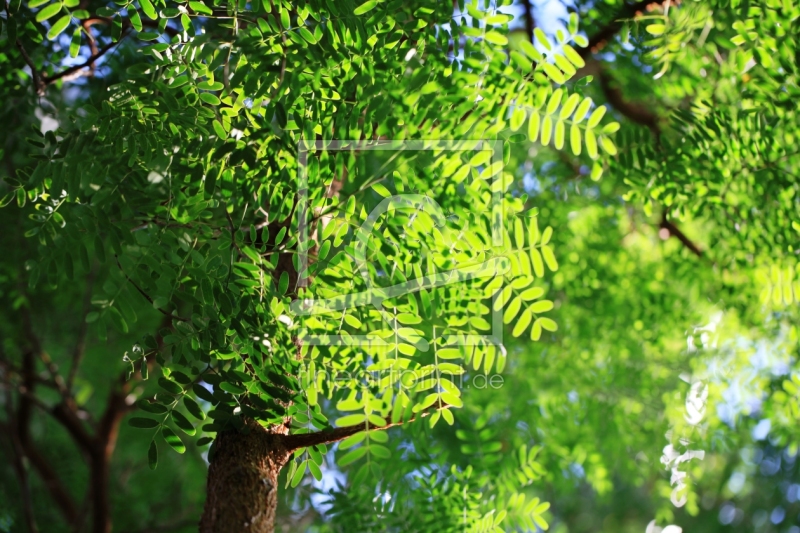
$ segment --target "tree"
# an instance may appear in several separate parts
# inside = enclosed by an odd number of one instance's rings
[[[45,489],[66,529],[106,532],[126,499],[115,502],[112,455],[123,431],[126,458],[158,471],[137,481],[165,494],[204,475],[203,456],[209,463],[200,531],[274,531],[282,503],[320,530],[443,530],[546,529],[551,500],[557,527],[588,531],[595,521],[580,518],[575,482],[590,486],[600,507],[615,486],[651,488],[634,525],[692,519],[672,510],[682,507],[704,525],[700,498],[724,496],[709,486],[730,476],[730,450],[748,441],[729,417],[709,415],[704,397],[719,400],[731,376],[712,373],[726,345],[771,340],[796,353],[791,307],[765,321],[763,301],[783,307],[795,301],[796,155],[794,6],[790,2],[738,5],[721,2],[576,4],[560,29],[544,32],[529,1],[520,3],[521,21],[506,13],[509,2],[153,2],[10,2],[6,8],[3,94],[7,103],[2,200],[7,255],[0,263],[4,310],[2,360],[7,448],[19,492],[15,517],[37,532],[43,499],[32,487]],[[797,381],[782,378],[756,386],[775,422],[778,449],[796,443]],[[348,486],[330,491],[330,512],[321,520],[307,498],[308,478],[347,471]],[[650,462],[667,445],[697,459],[680,436],[701,442],[711,458],[701,479],[699,461],[668,459],[670,482]],[[60,455],[56,469],[36,428],[64,431],[78,448]],[[197,518],[164,510],[161,524],[125,518],[132,528],[160,526],[177,531]],[[62,470],[83,456],[87,472],[69,472],[89,497],[79,506]],[[196,485],[185,498],[200,511]],[[148,513],[147,495],[131,497]],[[772,268],[771,281],[753,279]],[[685,482],[680,465],[694,468]],[[42,129],[40,115],[55,123]]]

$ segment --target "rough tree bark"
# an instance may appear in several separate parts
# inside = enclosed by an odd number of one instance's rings
[[[270,533],[274,531],[277,502],[279,472],[292,455],[283,437],[289,429],[283,425],[275,426],[269,430],[249,420],[246,424],[246,433],[233,430],[220,433],[215,441],[213,455],[210,460],[207,482],[207,498],[199,529],[201,533]]]

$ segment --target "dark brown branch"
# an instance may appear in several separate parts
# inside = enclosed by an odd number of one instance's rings
[[[149,303],[154,304],[154,300],[134,281],[125,273],[117,257],[115,257],[118,267],[123,274],[127,281],[133,285],[137,290]],[[177,315],[167,312],[160,308],[156,308],[159,312],[168,317],[184,322],[189,322],[189,319],[181,317]]]
[[[108,25],[112,23],[112,18],[97,16],[93,16],[81,21],[84,26],[88,25],[90,26],[96,24],[103,24]],[[159,24],[158,21],[150,20],[140,16],[141,20],[142,26],[148,28],[158,28]],[[168,26],[162,31],[171,37],[173,37],[180,34],[180,31],[174,28]],[[123,29],[133,28],[129,18],[122,19]]]
[[[19,480],[21,496],[24,512],[25,519],[28,529],[32,533],[38,533],[38,528],[34,515],[27,470],[24,462],[25,454],[17,433],[12,429],[15,425],[15,417],[13,409],[13,400],[9,389],[5,390],[5,400],[8,422],[8,426],[0,425],[1,432],[8,435],[11,444],[13,460],[13,466]]]
[[[612,85],[612,77],[602,65],[600,65],[598,74],[601,88],[609,104],[631,121],[643,126],[647,127],[658,137],[660,129],[657,115],[649,108],[626,100],[623,95],[620,89]]]
[[[608,24],[592,35],[589,39],[589,43],[587,47],[578,51],[584,58],[603,49],[609,40],[613,38],[622,28],[625,21],[633,18],[638,14],[663,4],[664,0],[642,0],[632,4],[624,4]]]
[[[687,248],[696,255],[701,258],[703,257],[703,251],[693,242],[672,222],[668,220],[666,211],[664,211],[660,225],[660,228],[664,229],[668,232],[670,236],[674,236]]]
[[[36,93],[38,94],[42,94],[46,84],[40,77],[33,61],[27,52],[22,43],[18,38],[16,44],[23,58],[30,69]]]
[[[530,0],[520,0],[524,10],[525,26],[526,32],[532,43],[534,40],[534,30],[536,26],[535,19],[533,12],[533,8],[532,4]]]
[[[46,486],[51,497],[68,523],[73,524],[78,520],[77,506],[70,493],[59,479],[58,475],[49,463],[28,438],[24,443],[25,455],[30,461],[35,470]]]
[[[312,433],[287,435],[282,437],[284,444],[289,451],[293,451],[302,448],[322,444],[329,444],[340,441],[365,430],[365,424],[357,424],[359,425],[348,426],[337,428],[327,431],[321,431]],[[370,425],[368,431],[374,431],[385,430],[397,426],[412,422],[419,418],[427,417],[437,411],[451,407],[451,406],[444,403],[420,414],[413,416],[407,420],[401,420],[397,422],[391,422],[381,426],[374,426]]]
[[[99,50],[96,54],[92,54],[86,61],[78,65],[73,66],[51,76],[45,77],[43,80],[43,85],[48,85],[60,79],[69,77],[87,67],[93,66],[94,62],[120,43],[125,36],[124,32],[118,41],[109,43]]]
[[[67,390],[71,392],[75,378],[86,348],[86,337],[88,330],[88,325],[86,321],[86,317],[91,309],[91,297],[94,284],[95,273],[95,269],[92,269],[87,278],[87,284],[82,304],[81,322],[78,328],[78,336],[72,354],[72,360],[66,383]]]
[[[21,461],[23,457],[28,459],[41,478],[64,517],[70,524],[74,524],[77,517],[75,502],[66,490],[48,461],[34,446],[31,437],[30,430],[31,408],[35,405],[46,410],[49,408],[33,395],[33,390],[36,384],[36,369],[35,350],[40,348],[39,341],[34,334],[28,310],[23,308],[22,315],[23,329],[32,348],[23,353],[20,374],[23,384],[18,388],[19,394],[19,406],[15,416],[13,411],[9,411],[9,424],[11,430],[7,432]],[[7,381],[6,396],[6,408],[11,410],[11,401],[10,397],[11,383]],[[20,476],[21,490],[27,491],[27,472],[24,477]],[[4,377],[8,380],[8,367],[4,368]]]

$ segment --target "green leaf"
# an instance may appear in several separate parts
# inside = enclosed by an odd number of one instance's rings
[[[314,36],[304,25],[298,28],[298,32],[303,39],[310,44],[316,44],[317,40]]]
[[[369,446],[370,453],[376,457],[384,459],[389,459],[391,456],[389,449],[385,447],[374,443]]]
[[[225,129],[220,121],[215,119],[212,123],[213,128],[215,132],[219,138],[223,139],[227,138],[227,133]]]
[[[136,402],[136,406],[144,411],[156,414],[162,414],[168,411],[167,407],[159,403],[155,402],[151,402],[145,399],[141,399]]]
[[[512,334],[514,337],[518,337],[527,329],[530,324],[532,317],[532,313],[531,309],[525,309],[519,318],[513,329]]]
[[[155,9],[151,1],[152,0],[139,0],[140,6],[141,4],[142,9],[146,16],[153,20],[157,20],[157,14]]]
[[[553,332],[557,331],[558,327],[555,321],[549,318],[545,317],[541,317],[536,320],[540,323],[542,328],[549,331]]]
[[[541,319],[537,319],[534,323],[531,329],[530,336],[531,340],[536,341],[540,339],[542,331]]]
[[[317,464],[312,461],[308,461],[307,463],[308,467],[313,476],[317,481],[321,481],[323,476],[320,468]]]
[[[530,116],[528,128],[528,138],[530,142],[535,142],[538,138],[540,127],[540,123],[541,119],[539,114],[537,112],[533,111]]]
[[[69,49],[70,57],[74,58],[78,56],[82,40],[82,29],[79,27],[74,30],[71,40],[70,47]]]
[[[183,392],[183,388],[177,383],[165,377],[160,377],[158,380],[158,384],[166,391],[172,394],[180,394]]]
[[[153,41],[159,38],[160,37],[160,33],[154,32],[142,32],[138,33],[137,38],[144,41]]]
[[[377,0],[370,0],[357,7],[354,11],[354,15],[359,16],[364,14],[370,11],[375,8],[378,4]]]
[[[554,272],[558,270],[558,264],[553,251],[551,247],[545,244],[542,248],[542,254],[545,262],[550,270]]]
[[[610,138],[604,136],[600,138],[600,143],[602,147],[609,155],[613,156],[617,154],[617,149],[613,142]]]
[[[372,185],[372,189],[376,192],[382,197],[387,198],[393,195],[391,193],[383,184],[379,183],[376,183]]]
[[[227,392],[237,395],[243,394],[247,391],[244,388],[232,383],[227,381],[224,381],[219,384],[219,388]]]
[[[561,46],[564,54],[571,63],[577,68],[581,68],[585,66],[585,62],[578,52],[574,50],[571,46],[565,44]]]
[[[360,424],[364,423],[366,419],[366,415],[358,413],[358,414],[347,415],[336,420],[335,424],[339,427],[351,426]]]
[[[183,401],[185,406],[190,414],[195,418],[199,420],[205,420],[206,416],[204,412],[201,407],[195,400],[188,396],[184,396]]]
[[[67,14],[68,15],[64,15],[54,22],[47,34],[48,39],[53,40],[56,38],[68,27],[71,20],[71,15]]]
[[[540,63],[546,75],[553,81],[558,84],[564,84],[566,81],[564,74],[554,65],[550,63]]]
[[[129,8],[128,13],[129,13],[129,17],[131,24],[137,32],[142,32],[143,26],[140,15],[136,9]]]
[[[114,307],[110,307],[108,310],[108,315],[110,319],[115,328],[122,333],[128,333],[128,327],[127,323],[122,316],[118,310]]]
[[[133,417],[128,420],[128,424],[132,427],[136,428],[145,429],[154,428],[160,425],[158,421],[151,418],[139,417]]]
[[[191,0],[189,3],[189,7],[195,12],[201,14],[209,15],[213,15],[213,11],[202,2],[198,1]]]
[[[559,150],[563,149],[565,140],[565,124],[562,120],[558,120],[555,125],[554,143],[554,147]]]
[[[580,95],[573,93],[567,100],[561,109],[559,113],[559,119],[564,120],[568,118],[575,110],[580,100]]]
[[[598,155],[598,149],[596,137],[592,130],[586,130],[584,134],[584,141],[586,145],[588,155],[592,159],[597,159]]]
[[[169,446],[175,451],[180,454],[186,453],[186,448],[179,436],[167,426],[162,426],[161,431],[162,436]]]
[[[657,36],[662,35],[666,30],[666,26],[663,24],[651,24],[646,26],[646,31],[651,34]]]
[[[279,294],[283,295],[287,292],[289,284],[289,279],[288,272],[283,271],[280,277],[278,286],[278,290]]]
[[[504,46],[508,44],[508,38],[504,35],[498,32],[494,31],[487,31],[484,35],[484,39],[488,42],[494,44]]]
[[[534,30],[534,37],[546,50],[550,51],[552,48],[552,46],[548,39],[542,30],[537,26]]]
[[[589,119],[587,124],[587,128],[591,129],[597,126],[605,114],[606,110],[606,106],[599,106],[594,110]]]
[[[540,278],[544,276],[545,272],[544,265],[541,254],[539,250],[535,248],[531,248],[530,253],[531,260],[535,275]]]
[[[62,8],[62,4],[59,2],[55,2],[48,5],[41,10],[36,14],[35,20],[38,22],[42,22],[51,18],[60,12]]]
[[[460,349],[456,348],[445,348],[439,349],[436,353],[438,358],[446,360],[459,359],[463,358],[463,355]]]
[[[454,423],[454,417],[450,409],[444,409],[440,411],[443,419],[449,424],[447,425],[453,425]]]
[[[292,476],[290,486],[293,488],[299,485],[303,478],[305,474],[308,464],[308,460],[306,460],[301,462]]]
[[[596,161],[593,165],[590,177],[593,181],[597,181],[602,177],[603,171],[603,167],[597,162]]]
[[[195,435],[196,431],[195,427],[193,425],[183,414],[176,410],[173,410],[171,413],[172,418],[175,425],[187,434],[191,436]]]
[[[586,96],[581,102],[577,108],[573,117],[573,122],[577,123],[581,122],[587,115],[589,110],[592,103],[592,99]]]
[[[544,117],[542,125],[540,136],[540,141],[543,146],[547,146],[549,143],[552,135],[553,129],[553,125],[552,116],[548,115]]]
[[[508,305],[504,313],[503,320],[505,324],[510,324],[516,317],[521,307],[522,301],[519,297],[515,297]]]
[[[524,39],[519,41],[519,44],[524,54],[534,61],[539,62],[543,60],[542,54],[527,40]]]
[[[539,300],[530,305],[529,310],[533,313],[541,313],[549,311],[553,309],[554,305],[552,301],[548,300]]]
[[[155,440],[152,440],[149,446],[148,453],[148,465],[151,470],[155,470],[157,466],[158,462],[158,451],[157,446]]]
[[[576,124],[572,124],[570,128],[570,144],[572,152],[575,156],[579,156],[581,153],[581,135],[580,130]]]
[[[201,90],[208,90],[217,91],[221,90],[225,87],[221,82],[217,82],[208,80],[205,80],[197,84],[197,88]]]
[[[205,177],[204,184],[204,191],[205,195],[209,196],[213,196],[215,189],[216,182],[219,171],[219,168],[211,168]]]
[[[356,461],[361,458],[365,455],[367,451],[367,447],[361,447],[352,450],[340,458],[337,462],[340,467],[344,467]]]
[[[345,450],[351,448],[356,445],[364,441],[364,440],[368,432],[364,431],[355,434],[349,437],[340,443],[339,448],[341,450]]]
[[[215,95],[211,93],[207,92],[199,92],[199,98],[204,102],[211,105],[217,106],[221,103],[219,98]]]

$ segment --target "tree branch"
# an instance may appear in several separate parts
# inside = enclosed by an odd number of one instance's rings
[[[12,439],[18,440],[20,453],[28,459],[43,481],[54,501],[70,524],[74,524],[77,518],[76,506],[69,493],[64,487],[53,468],[33,444],[30,433],[30,422],[33,405],[43,406],[33,394],[36,381],[35,370],[35,349],[39,348],[39,341],[33,334],[27,313],[23,313],[23,328],[32,346],[23,353],[22,364],[20,372],[22,383],[20,388],[19,403],[10,434]]]
[[[348,426],[337,428],[327,431],[322,431],[311,433],[286,435],[281,438],[289,452],[302,448],[320,444],[329,444],[340,441],[365,430],[365,424],[357,424],[359,425]],[[385,430],[397,426],[412,422],[419,418],[424,418],[442,409],[446,409],[451,407],[449,404],[443,403],[442,404],[420,414],[413,416],[407,420],[401,420],[397,422],[391,422],[381,426],[374,426],[370,425],[368,431],[374,431]]]
[[[656,6],[661,6],[665,0],[642,0],[632,4],[624,4],[620,9],[613,17],[611,21],[589,38],[589,42],[587,47],[580,50],[579,54],[585,58],[589,55],[598,52],[604,48],[608,41],[614,37],[623,26],[625,21],[634,17],[641,12],[649,10]]]
[[[4,424],[0,425],[2,432],[7,434],[11,443],[13,462],[13,466],[19,480],[25,519],[28,529],[32,533],[38,533],[38,527],[36,523],[34,515],[27,470],[24,462],[25,454],[17,433],[12,429],[15,425],[15,420],[12,397],[9,389],[5,390],[5,404],[8,420],[8,427]]]
[[[51,76],[45,77],[42,82],[43,86],[48,85],[60,79],[65,78],[70,79],[70,76],[77,73],[87,67],[93,66],[94,62],[120,43],[126,34],[123,31],[123,33],[118,41],[109,43],[102,48],[96,53],[91,55],[85,62],[68,68]]]
[[[22,43],[18,38],[16,41],[16,45],[20,52],[24,60],[30,69],[36,93],[37,94],[42,94],[46,85],[40,77],[33,61],[27,52]]]
[[[703,257],[703,251],[693,242],[672,222],[668,220],[666,210],[662,213],[662,220],[660,224],[660,227],[668,232],[669,236],[675,236],[687,248],[696,255],[701,258]]]
[[[86,321],[86,317],[91,309],[91,297],[94,284],[95,273],[95,269],[92,270],[87,278],[87,286],[84,295],[82,306],[81,322],[78,331],[78,337],[75,344],[72,355],[72,361],[66,382],[67,391],[71,391],[74,383],[78,368],[85,352],[86,344],[86,337],[88,330],[88,325]]]
[[[653,112],[650,108],[625,100],[621,90],[612,85],[612,77],[602,65],[599,65],[598,74],[601,88],[606,99],[613,107],[631,121],[643,126],[648,127],[657,137],[660,133],[660,128],[657,114]]]
[[[534,40],[534,30],[536,26],[535,19],[533,13],[533,8],[531,0],[520,0],[524,10],[525,28],[526,32],[531,42],[535,41]]]
[[[154,300],[134,281],[126,274],[121,265],[117,257],[115,255],[115,259],[120,270],[129,283],[131,283],[137,290],[149,303],[154,304]],[[168,317],[184,322],[189,322],[190,320],[186,318],[170,313],[160,308],[156,308],[159,312]]]

